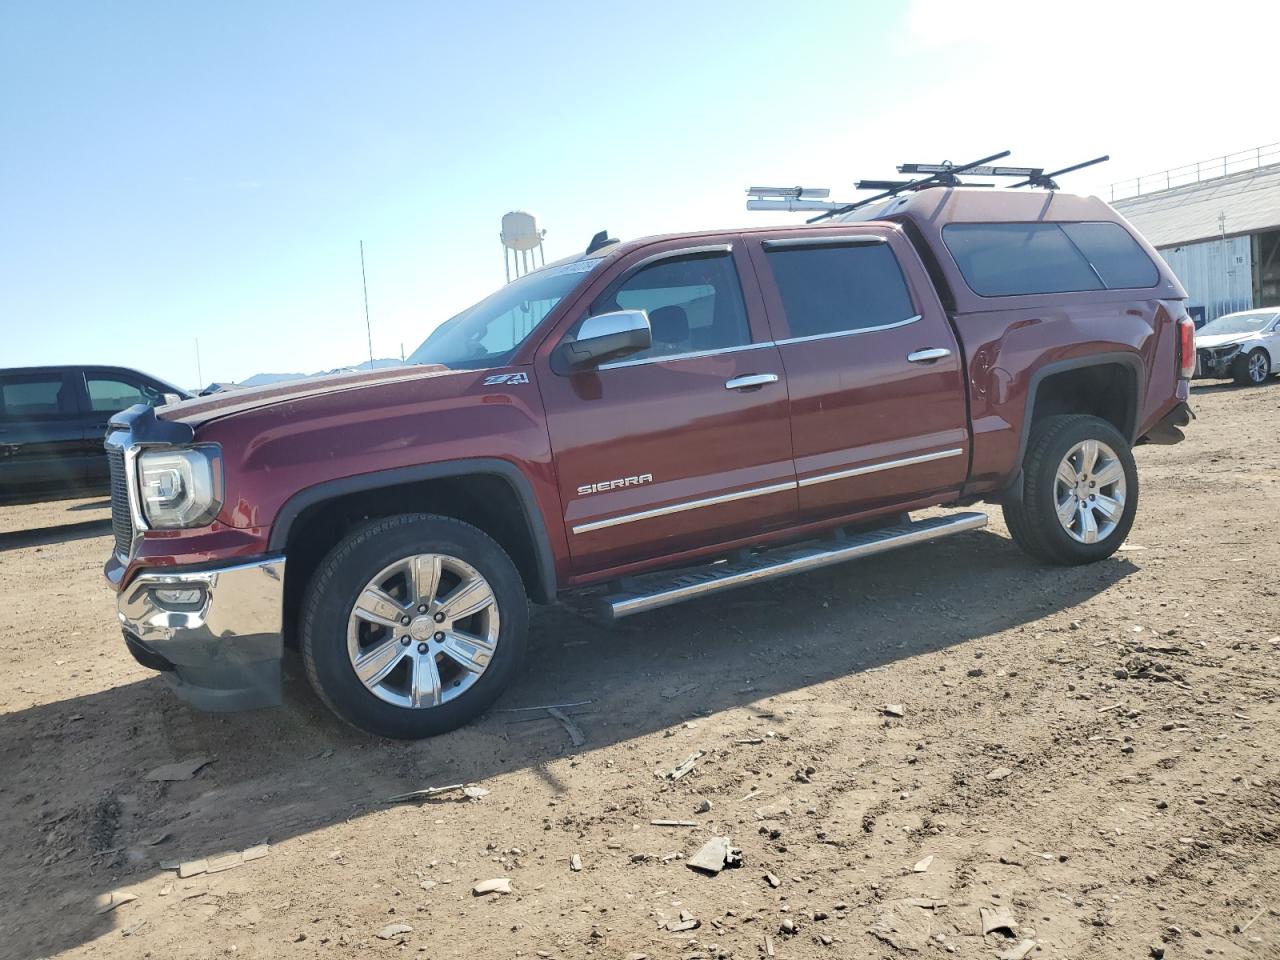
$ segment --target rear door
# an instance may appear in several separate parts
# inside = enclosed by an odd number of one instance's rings
[[[550,368],[547,349],[539,359],[539,386],[543,396],[574,571],[578,576],[749,537],[792,524],[797,512],[785,377],[739,237],[726,242],[692,247],[675,242],[641,249],[620,262],[587,308],[579,310],[565,334],[551,341],[550,348],[572,336],[585,316],[621,309],[646,309],[653,331],[652,349],[593,369],[560,376]]]
[[[851,228],[753,237],[749,245],[787,377],[801,521],[813,521],[908,505],[959,490],[967,475],[969,446],[963,366],[954,334],[914,249],[895,228],[863,225]]]
[[[77,385],[72,375],[56,371],[0,371],[0,494],[30,494],[44,491],[59,492],[82,485],[86,482],[85,430]]]

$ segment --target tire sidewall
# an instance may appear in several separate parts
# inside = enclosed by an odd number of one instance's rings
[[[1246,372],[1249,382],[1253,385],[1261,385],[1265,383],[1272,373],[1270,358],[1266,350],[1259,347],[1249,353],[1246,363],[1252,363],[1255,354],[1261,356],[1266,364],[1264,372],[1260,378],[1255,380],[1252,375]]]
[[[480,530],[450,518],[423,515],[391,518],[371,524],[351,534],[326,557],[307,589],[302,628],[302,646],[309,679],[325,703],[350,724],[366,732],[393,739],[417,739],[453,730],[485,711],[516,673],[524,655],[529,604],[517,569],[503,550]],[[368,690],[356,676],[347,651],[347,625],[359,593],[380,570],[407,556],[428,553],[447,554],[470,564],[490,583],[498,605],[500,627],[495,653],[483,675],[464,694],[437,707],[414,709],[387,703]]]
[[[1135,518],[1139,493],[1138,474],[1130,446],[1112,425],[1096,417],[1081,417],[1062,429],[1053,431],[1040,450],[1037,475],[1029,478],[1029,504],[1049,550],[1056,559],[1069,564],[1089,563],[1111,556],[1128,536]],[[1123,468],[1126,486],[1125,502],[1120,521],[1108,537],[1093,544],[1080,543],[1067,532],[1057,518],[1056,489],[1056,470],[1070,449],[1082,441],[1090,439],[1104,443],[1114,451]]]

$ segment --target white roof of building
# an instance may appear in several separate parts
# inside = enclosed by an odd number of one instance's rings
[[[1154,247],[1166,247],[1223,236],[1241,235],[1280,227],[1280,162],[1231,175],[1158,192],[1115,201],[1112,205],[1140,231]]]

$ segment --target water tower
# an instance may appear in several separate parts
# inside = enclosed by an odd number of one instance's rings
[[[538,227],[537,220],[533,214],[517,210],[505,214],[502,218],[502,227],[500,238],[504,247],[504,263],[508,283],[512,278],[512,264],[517,278],[538,266],[537,258],[541,256],[541,265],[545,265],[545,253],[542,246],[542,241],[546,231]]]

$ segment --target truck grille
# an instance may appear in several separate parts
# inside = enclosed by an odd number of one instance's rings
[[[110,470],[111,494],[111,514],[116,553],[123,557],[128,557],[131,551],[134,533],[132,518],[128,497],[127,480],[123,450],[109,447],[107,452]]]

